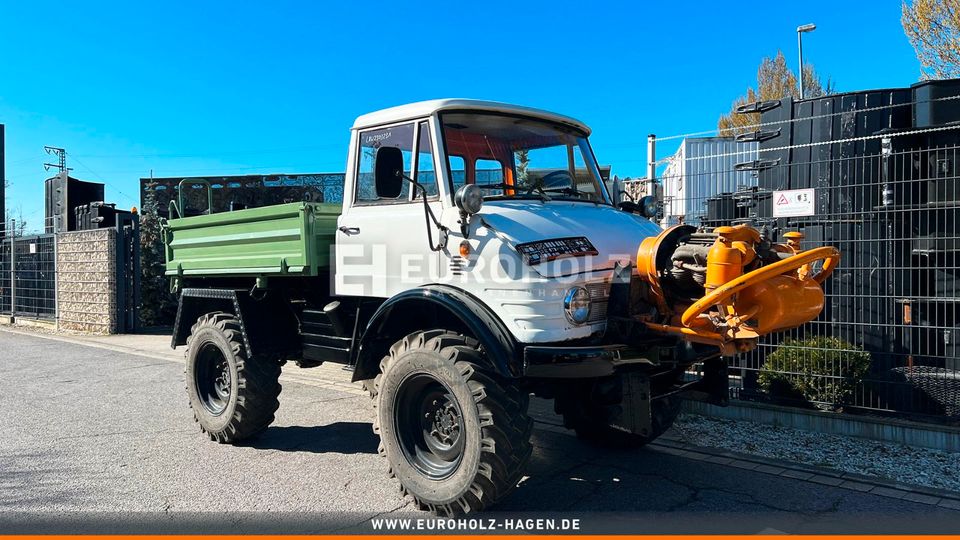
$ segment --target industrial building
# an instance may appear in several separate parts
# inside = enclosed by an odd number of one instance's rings
[[[757,176],[754,171],[738,169],[738,164],[749,163],[757,159],[757,143],[739,143],[732,137],[699,137],[683,139],[676,153],[667,159],[668,165],[659,177],[663,208],[662,226],[667,227],[681,223],[699,225],[701,220],[707,213],[707,200],[721,193],[730,193],[757,185]]]

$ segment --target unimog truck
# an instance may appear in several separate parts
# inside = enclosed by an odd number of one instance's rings
[[[268,428],[279,405],[281,365],[290,362],[307,369],[328,362],[349,366],[370,394],[375,412],[373,424],[388,471],[420,507],[449,515],[489,508],[516,487],[530,455],[532,422],[527,410],[531,394],[553,400],[567,427],[598,445],[637,446],[653,441],[674,422],[682,398],[726,404],[728,392],[725,358],[752,349],[761,335],[798,326],[818,316],[823,304],[822,282],[837,264],[840,255],[830,247],[802,251],[799,233],[788,233],[786,243],[777,243],[771,231],[742,225],[704,229],[682,224],[664,231],[649,220],[658,209],[655,199],[625,200],[618,184],[604,184],[588,139],[591,130],[580,121],[549,112],[494,102],[448,99],[411,104],[360,116],[351,131],[342,204],[304,202],[212,213],[215,188],[185,179],[164,226],[166,271],[180,300],[171,345],[186,345],[187,394],[199,427],[214,441],[234,444]],[[205,190],[208,206],[184,203]]]

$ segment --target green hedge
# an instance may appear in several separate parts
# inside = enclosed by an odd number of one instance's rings
[[[801,398],[814,403],[833,405],[842,405],[852,394],[857,385],[869,371],[872,360],[870,354],[859,347],[836,337],[820,336],[801,340],[786,339],[776,351],[768,356],[759,375],[759,382],[762,390],[774,397]]]

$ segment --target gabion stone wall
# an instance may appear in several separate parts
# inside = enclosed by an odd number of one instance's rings
[[[117,328],[116,311],[116,231],[112,229],[92,230],[57,234],[57,289],[58,323],[60,329],[87,333],[104,334],[115,333]]]

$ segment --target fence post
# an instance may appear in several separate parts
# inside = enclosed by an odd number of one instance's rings
[[[59,233],[54,233],[52,237],[53,245],[53,272],[54,294],[53,301],[54,299],[54,319],[57,330],[59,330],[59,295],[58,270],[59,266],[58,257],[58,245]]]
[[[646,183],[647,185],[647,191],[646,195],[656,195],[655,185],[656,175],[656,134],[648,134],[648,146],[647,151],[648,163]]]
[[[11,301],[10,314],[11,322],[15,321],[16,311],[16,246],[15,242],[16,238],[16,221],[12,218],[9,238],[10,240],[10,277],[11,281],[10,290],[10,303]]]

